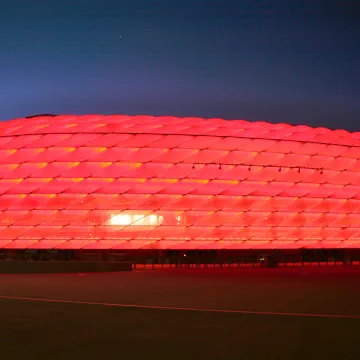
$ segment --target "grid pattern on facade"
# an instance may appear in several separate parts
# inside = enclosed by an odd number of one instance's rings
[[[0,248],[69,249],[167,249],[354,248],[360,248],[360,133],[262,122],[230,121],[211,119],[137,116],[91,116],[36,117],[5,122],[0,125]]]

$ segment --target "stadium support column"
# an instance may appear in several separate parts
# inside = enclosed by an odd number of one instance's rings
[[[352,264],[352,256],[351,251],[347,250],[349,249],[344,249],[343,260],[344,267],[345,266],[351,266]]]
[[[109,251],[107,250],[102,250],[101,253],[101,260],[106,262],[107,261],[109,260]]]

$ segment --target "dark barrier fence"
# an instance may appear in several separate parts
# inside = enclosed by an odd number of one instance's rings
[[[19,261],[0,261],[0,274],[19,274],[42,273],[74,273],[107,272],[132,271],[132,262],[113,262],[79,261],[27,261],[21,260]]]
[[[119,251],[113,250],[30,250],[10,250],[2,249],[0,253],[0,264],[7,261],[40,262],[86,262],[113,263],[124,262],[131,263],[134,269],[168,269],[191,268],[247,268],[274,267],[278,268],[291,267],[329,267],[356,266],[360,265],[360,249],[307,250],[289,251],[269,251],[265,250],[251,251],[218,251],[214,250],[206,251],[174,251],[166,250],[162,251],[154,250]]]
[[[162,269],[182,269],[186,268],[191,269],[200,269],[231,268],[235,269],[240,268],[256,268],[269,267],[263,262],[239,262],[235,261],[231,262],[220,262],[204,263],[182,262],[180,261],[172,263],[166,262],[158,262],[149,261],[141,263],[133,263],[133,268],[138,270],[145,269],[151,269],[155,270]],[[333,267],[356,266],[360,266],[360,261],[300,261],[298,262],[279,262],[274,266],[270,266],[273,267],[283,268],[308,267]]]

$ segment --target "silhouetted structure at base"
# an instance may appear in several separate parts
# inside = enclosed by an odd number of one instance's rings
[[[0,261],[0,273],[18,273],[16,274],[25,273],[74,273],[107,272],[132,271],[132,262],[113,262],[79,261],[23,261]]]

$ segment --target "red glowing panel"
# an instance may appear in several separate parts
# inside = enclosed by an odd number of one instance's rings
[[[65,116],[19,119],[3,123],[0,129],[0,248],[17,249],[286,249],[312,248],[360,248],[360,133],[262,122],[232,121],[212,119],[134,116],[72,116]]]

